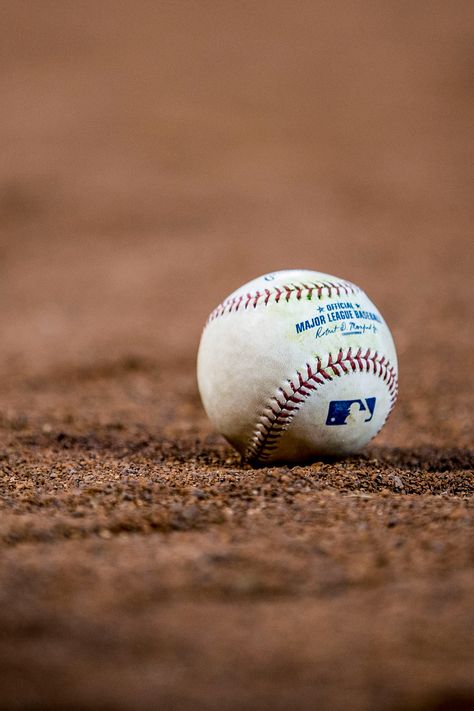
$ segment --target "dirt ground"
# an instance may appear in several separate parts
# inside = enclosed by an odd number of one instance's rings
[[[474,490],[472,438],[472,224],[470,163],[472,8],[471,2],[294,2],[275,0],[72,2],[3,2],[0,25],[2,107],[0,114],[0,709],[173,710],[463,711],[474,706],[473,659],[472,495]],[[210,310],[238,285],[264,272],[293,266],[321,270],[354,281],[367,291],[391,324],[400,359],[400,399],[385,429],[360,456],[303,466],[251,469],[214,433],[201,407],[195,380],[195,358],[200,332]]]

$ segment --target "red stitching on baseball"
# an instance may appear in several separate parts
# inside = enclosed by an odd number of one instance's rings
[[[370,347],[364,354],[360,347],[355,355],[350,347],[346,352],[340,349],[335,360],[330,353],[326,365],[322,365],[321,358],[317,357],[315,367],[312,367],[310,363],[306,363],[306,373],[297,372],[296,378],[288,380],[288,392],[282,387],[278,388],[280,395],[270,397],[270,403],[260,417],[244,457],[249,461],[265,461],[277,446],[277,442],[290,423],[302,404],[311,394],[328,381],[332,381],[334,377],[340,377],[351,372],[372,372],[386,383],[390,394],[391,404],[387,418],[395,403],[397,392],[397,377],[395,369],[384,356],[380,356],[377,351],[371,351]]]
[[[265,288],[264,293],[257,290],[254,294],[250,293],[233,297],[224,301],[211,312],[207,322],[208,323],[225,314],[238,311],[242,304],[246,310],[251,305],[255,308],[259,305],[267,306],[270,301],[277,303],[283,302],[285,303],[289,302],[294,294],[297,300],[305,299],[312,300],[314,290],[319,300],[323,297],[323,291],[326,290],[326,296],[330,297],[335,295],[340,297],[341,291],[346,295],[360,293],[361,289],[350,282],[321,282],[319,283],[297,283],[285,285],[279,287]]]

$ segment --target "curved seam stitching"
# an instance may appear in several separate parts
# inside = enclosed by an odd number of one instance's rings
[[[267,288],[262,291],[238,295],[224,301],[215,308],[209,316],[206,325],[218,318],[226,313],[237,312],[242,307],[247,310],[251,305],[254,309],[260,304],[266,306],[272,300],[276,303],[284,302],[289,303],[292,294],[296,293],[296,299],[300,300],[304,298],[311,301],[314,290],[316,291],[318,300],[322,298],[323,290],[327,289],[327,297],[331,297],[334,290],[337,296],[341,296],[341,290],[343,290],[345,295],[361,293],[361,289],[350,282],[341,281],[339,282],[320,282],[296,283],[284,285],[277,287]]]
[[[370,348],[363,354],[360,347],[354,356],[350,347],[346,354],[340,350],[336,359],[330,353],[326,366],[322,366],[321,357],[316,359],[316,370],[306,363],[306,378],[297,370],[297,381],[288,378],[289,393],[282,387],[277,388],[281,396],[272,396],[269,404],[260,416],[252,434],[250,443],[247,448],[244,458],[249,461],[265,460],[277,446],[278,441],[306,399],[321,386],[335,377],[340,377],[351,372],[371,372],[371,362],[373,366],[373,374],[382,379],[387,385],[391,400],[391,406],[384,421],[384,424],[393,408],[396,400],[397,390],[397,376],[394,368],[384,356],[380,356],[376,350],[373,354]],[[329,368],[332,372],[328,373]]]

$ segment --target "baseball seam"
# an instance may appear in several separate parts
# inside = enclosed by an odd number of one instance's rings
[[[386,358],[370,348],[363,353],[361,347],[354,355],[351,347],[345,352],[341,348],[335,358],[329,352],[327,362],[323,367],[321,358],[317,356],[315,365],[305,364],[306,373],[297,371],[296,378],[288,379],[285,387],[279,387],[276,395],[272,396],[261,414],[255,427],[244,457],[248,462],[265,462],[277,448],[279,440],[302,405],[310,395],[335,377],[341,377],[352,372],[361,372],[372,373],[383,380],[386,384],[390,393],[391,405],[387,418],[393,408],[397,394],[397,377],[395,369]]]
[[[281,302],[288,303],[293,296],[298,300],[305,299],[310,301],[315,293],[318,299],[325,297],[339,296],[360,293],[361,291],[356,285],[346,281],[322,282],[294,283],[272,287],[252,293],[243,294],[227,299],[214,309],[209,316],[206,325],[226,313],[236,312],[242,309],[255,308],[259,305],[267,306],[270,302],[277,303]]]

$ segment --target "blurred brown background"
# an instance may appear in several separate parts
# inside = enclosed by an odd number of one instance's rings
[[[0,10],[0,386],[3,566],[0,571],[5,638],[0,644],[4,708],[155,708],[157,698],[168,708],[464,709],[469,707],[467,620],[472,583],[468,570],[469,497],[472,493],[471,417],[472,283],[472,72],[473,6],[471,2],[199,0],[111,1],[3,1]],[[320,270],[354,281],[367,291],[391,324],[400,355],[401,399],[389,424],[365,457],[332,467],[249,473],[212,432],[200,407],[194,380],[194,361],[201,328],[209,311],[238,285],[266,271],[296,267]],[[327,518],[298,518],[293,487],[304,477],[303,512],[328,511]],[[261,492],[271,488],[273,505]]]
[[[83,361],[108,353],[146,353],[164,363],[177,358],[192,359],[206,313],[237,285],[267,270],[304,266],[346,277],[363,286],[399,331],[401,353],[422,327],[434,335],[426,315],[434,300],[441,319],[449,308],[464,309],[458,285],[472,278],[468,256],[470,217],[470,39],[471,3],[419,2],[192,2],[17,2],[3,3],[1,11],[2,110],[0,117],[0,200],[2,236],[2,363],[7,367],[40,370],[71,359]]]

